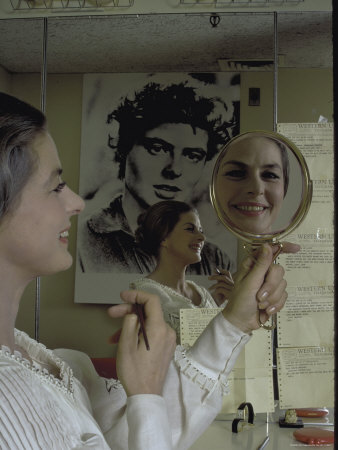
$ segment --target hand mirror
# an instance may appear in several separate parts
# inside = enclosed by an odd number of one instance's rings
[[[263,243],[279,244],[281,248],[280,240],[295,229],[305,217],[311,204],[312,194],[312,184],[306,162],[299,149],[289,140],[278,133],[265,131],[251,131],[236,136],[222,149],[214,167],[210,189],[211,201],[219,219],[225,227],[240,239],[249,244],[249,248],[254,248]],[[271,330],[271,327],[263,327]]]

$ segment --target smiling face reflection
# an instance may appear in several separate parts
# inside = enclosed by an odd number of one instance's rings
[[[199,262],[201,259],[201,253],[205,239],[199,217],[195,212],[191,211],[181,214],[178,221],[173,229],[163,241],[161,245],[165,247],[165,254],[167,258],[170,257],[172,261],[178,264],[182,263],[187,266],[188,265]]]
[[[279,214],[284,198],[284,186],[283,163],[281,150],[273,140],[262,136],[251,136],[233,142],[228,148],[221,162],[216,181],[217,185],[216,189],[219,203],[225,214],[233,224],[243,231],[255,234],[264,234],[272,231],[272,226]]]

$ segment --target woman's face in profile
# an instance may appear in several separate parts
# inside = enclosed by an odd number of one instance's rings
[[[240,229],[249,233],[258,234],[268,233],[272,231],[272,226],[279,214],[284,198],[284,182],[282,157],[280,148],[270,139],[261,136],[247,138],[233,142],[228,148],[221,162],[217,179],[216,191],[223,211],[231,222]]]
[[[205,164],[207,153],[208,135],[206,131],[199,128],[193,129],[190,125],[181,123],[176,124],[166,123],[148,131],[143,138],[132,149],[127,157],[126,163],[125,184],[126,188],[134,198],[148,206],[163,200],[178,200],[190,203],[193,194],[193,190],[200,178]]]

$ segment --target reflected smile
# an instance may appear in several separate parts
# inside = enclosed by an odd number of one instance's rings
[[[233,206],[231,207],[240,213],[249,216],[254,216],[259,215],[270,209],[270,206],[268,206],[260,204],[254,204],[243,203],[239,204],[231,205]]]
[[[190,246],[191,249],[199,253],[202,251],[203,245],[204,244],[194,244]]]

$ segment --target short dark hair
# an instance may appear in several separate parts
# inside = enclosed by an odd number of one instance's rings
[[[206,98],[205,94],[201,95],[195,86],[190,86],[188,81],[175,83],[165,86],[155,82],[148,83],[140,91],[136,92],[133,99],[125,98],[116,109],[107,116],[107,124],[112,123],[115,119],[119,124],[118,138],[108,135],[108,146],[116,150],[115,160],[119,165],[119,178],[123,180],[125,173],[125,166],[127,156],[135,144],[143,138],[146,132],[166,123],[180,123],[189,124],[194,129],[199,128],[205,130],[208,134],[208,143],[206,161],[210,160],[231,137],[235,128],[237,133],[237,118],[234,112],[234,101],[227,104],[219,97]]]
[[[197,211],[192,207],[186,203],[173,200],[169,200],[156,203],[150,207],[143,213],[138,216],[138,227],[135,233],[135,239],[140,248],[147,253],[156,257],[158,257],[161,242],[169,235],[176,225],[182,214],[192,211],[197,214]]]
[[[12,211],[24,187],[37,166],[38,157],[33,148],[33,143],[37,136],[46,130],[46,119],[43,113],[34,107],[25,102],[5,93],[0,92],[0,222],[5,215]]]

